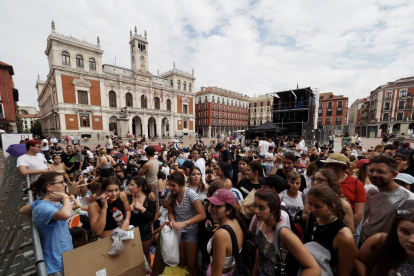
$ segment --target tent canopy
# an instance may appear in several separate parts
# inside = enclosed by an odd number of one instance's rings
[[[273,131],[278,132],[284,129],[285,128],[278,127],[278,126],[274,124],[269,121],[266,121],[266,122],[259,126],[250,130],[255,131]]]

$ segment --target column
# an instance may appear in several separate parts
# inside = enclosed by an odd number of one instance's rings
[[[208,133],[207,137],[210,138],[211,138],[211,126],[209,126],[208,129]]]
[[[148,116],[146,115],[145,114],[142,118],[142,132],[144,132],[140,135],[145,135],[146,139],[150,138],[148,136]]]
[[[156,131],[158,136],[161,137],[162,137],[161,127],[162,125],[162,118],[159,117],[159,115],[156,119]]]

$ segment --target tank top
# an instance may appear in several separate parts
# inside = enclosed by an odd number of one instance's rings
[[[235,258],[232,251],[231,256],[227,257],[227,255],[224,260],[223,268],[226,269],[232,267],[235,263]],[[208,241],[207,246],[207,252],[210,256],[210,262],[214,261],[213,260],[212,252],[213,238],[212,238]],[[222,229],[217,229],[224,231],[225,234],[230,242],[230,243],[232,247],[231,238],[226,230]],[[241,253],[241,248],[240,251]]]
[[[159,161],[158,161],[154,159],[146,161],[152,164],[152,168],[146,171],[145,176],[147,183],[150,184],[157,183],[158,179],[157,177],[159,169]]]
[[[108,207],[106,217],[106,221],[104,229],[104,231],[112,230],[118,227],[117,223],[113,217],[113,208],[115,207],[123,213],[124,219],[125,217],[125,210],[124,205],[119,196],[114,202],[110,203],[108,201]],[[102,204],[99,198],[96,202],[102,210]]]
[[[311,214],[310,214],[307,228],[305,232],[304,237],[305,242],[315,241],[321,243],[330,251],[331,255],[330,266],[336,269],[338,260],[338,255],[337,251],[333,247],[333,241],[337,234],[342,228],[347,227],[342,220],[338,219],[330,224],[319,226],[315,217]]]
[[[410,174],[408,175],[414,176],[414,163],[412,164],[406,169],[401,173],[403,173]]]

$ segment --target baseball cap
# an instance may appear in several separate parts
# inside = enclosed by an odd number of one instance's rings
[[[268,177],[264,178],[264,183],[260,183],[260,181],[258,182],[262,185],[266,185],[272,187],[270,188],[274,188],[277,193],[280,193],[284,191],[285,190],[289,189],[290,186],[288,184],[285,179],[277,175],[269,175]]]
[[[215,205],[223,205],[226,203],[230,204],[231,206],[235,207],[236,203],[236,199],[235,196],[232,191],[231,191],[227,189],[220,189],[218,190],[210,197],[206,199]]]
[[[362,159],[358,161],[357,164],[357,168],[359,168],[364,164],[369,163],[369,159]]]
[[[399,180],[405,183],[410,185],[414,184],[414,177],[412,175],[405,173],[400,173],[393,179],[395,180]]]
[[[218,143],[216,146],[215,150],[218,151],[223,147],[224,147],[223,143]]]
[[[338,164],[342,165],[347,166],[347,160],[345,155],[337,153],[331,153],[326,160],[321,160],[321,162],[325,163],[334,164]]]
[[[191,161],[187,160],[183,162],[183,164],[178,168],[183,169],[190,168],[194,167],[194,163]]]

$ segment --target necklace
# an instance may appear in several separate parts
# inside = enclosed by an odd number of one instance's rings
[[[335,220],[330,223],[326,225],[324,225],[323,229],[322,227],[318,225],[317,220],[316,220],[312,230],[311,238],[312,242],[315,238],[315,235],[317,232],[321,234],[332,225],[332,224]],[[318,228],[319,226],[319,230]]]

